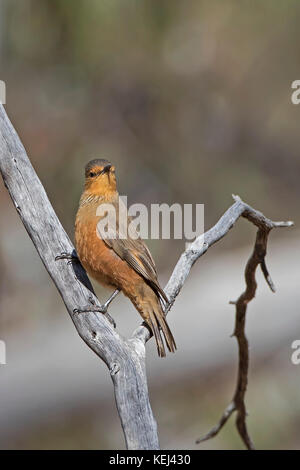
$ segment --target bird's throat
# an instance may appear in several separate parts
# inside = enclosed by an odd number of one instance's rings
[[[92,191],[89,189],[83,192],[81,197],[80,200],[80,207],[87,204],[99,203],[115,203],[118,199],[118,193],[116,190],[96,191]]]

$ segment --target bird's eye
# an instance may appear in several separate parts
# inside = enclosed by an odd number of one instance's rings
[[[91,177],[95,177],[96,175],[96,173],[94,172],[90,172],[89,176]]]

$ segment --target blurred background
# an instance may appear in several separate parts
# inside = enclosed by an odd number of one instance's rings
[[[300,416],[300,367],[291,363],[291,342],[300,338],[299,315],[299,237],[300,107],[291,103],[291,83],[299,78],[300,3],[296,0],[233,1],[125,0],[0,0],[0,79],[7,83],[6,109],[22,140],[53,205],[68,233],[73,237],[73,224],[83,183],[83,167],[90,158],[105,157],[116,165],[120,193],[128,196],[129,203],[205,203],[205,229],[210,227],[232,203],[231,193],[236,194],[274,220],[295,220],[296,228],[279,230],[271,234],[267,261],[277,288],[275,295],[270,292],[259,272],[257,298],[249,305],[247,331],[251,347],[251,369],[247,399],[250,433],[258,448],[278,449],[299,448]],[[0,449],[123,449],[124,442],[115,406],[111,381],[106,368],[79,338],[11,203],[5,188],[0,185],[0,338],[7,344],[7,365],[0,366]],[[227,303],[240,295],[244,286],[243,271],[255,237],[255,227],[241,219],[230,233],[195,266],[171,313],[169,322],[177,341],[178,352],[164,360],[157,358],[153,340],[147,345],[150,398],[158,424],[162,448],[193,449],[243,449],[232,419],[217,438],[200,446],[195,446],[195,439],[209,430],[216,422],[231,399],[236,380],[237,350],[234,338],[230,338],[234,320],[234,308]],[[148,244],[156,261],[162,285],[166,282],[184,246],[184,241],[149,240]],[[139,318],[128,300],[119,296],[110,309],[121,332],[127,336],[139,323]],[[95,285],[101,301],[108,293]]]

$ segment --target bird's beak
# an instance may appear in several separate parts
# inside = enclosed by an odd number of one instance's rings
[[[101,172],[102,174],[109,173],[109,172],[111,168],[111,164],[109,164],[105,166]]]

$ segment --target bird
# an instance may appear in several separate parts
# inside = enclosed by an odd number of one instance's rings
[[[85,167],[85,181],[75,221],[75,246],[77,255],[82,265],[90,277],[94,279],[103,286],[114,289],[114,292],[105,304],[106,308],[120,291],[130,299],[155,338],[159,357],[166,357],[166,346],[171,353],[177,349],[173,335],[166,320],[163,304],[168,305],[169,301],[158,280],[156,266],[148,247],[135,230],[127,230],[131,220],[125,207],[122,208],[117,187],[115,166],[106,159],[92,159]],[[115,223],[115,233],[107,232],[104,237],[99,228],[99,223],[107,215],[107,211],[100,211],[108,205],[114,208],[116,216]],[[91,306],[90,311],[95,310]]]

